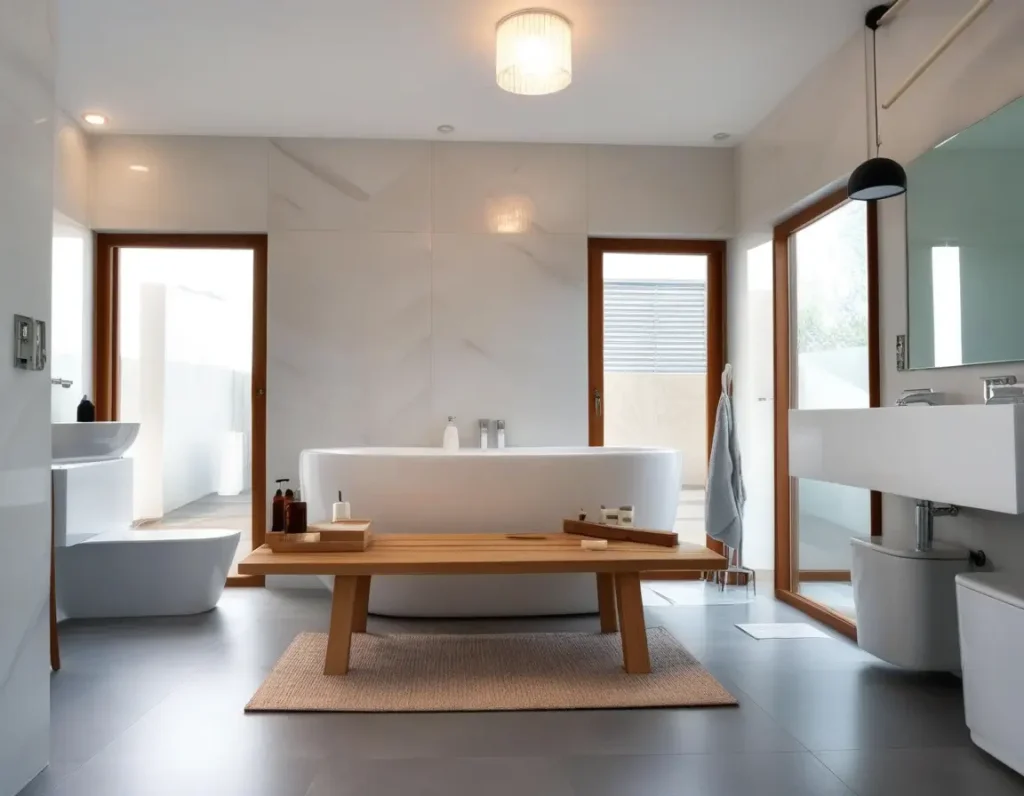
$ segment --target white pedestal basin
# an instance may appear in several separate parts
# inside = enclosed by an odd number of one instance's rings
[[[52,458],[54,463],[65,463],[110,460],[121,457],[133,443],[138,435],[140,424],[128,422],[89,422],[85,423],[52,423]]]

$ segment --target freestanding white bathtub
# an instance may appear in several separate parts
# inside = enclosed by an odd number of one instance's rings
[[[581,510],[597,520],[600,506],[634,505],[636,526],[671,531],[675,521],[681,483],[682,453],[668,448],[575,448],[514,448],[495,450],[465,449],[454,453],[432,448],[361,448],[305,450],[300,457],[300,479],[310,522],[329,520],[339,489],[352,504],[353,517],[372,519],[375,534],[412,533],[561,532],[563,517],[575,517]],[[595,583],[591,575],[517,575],[513,576],[392,576],[375,578],[371,588],[369,612],[393,616],[517,616],[585,613],[597,611]]]

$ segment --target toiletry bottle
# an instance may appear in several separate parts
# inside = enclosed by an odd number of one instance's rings
[[[295,499],[295,492],[289,488],[285,490],[283,511],[284,513],[284,531],[289,533],[290,523],[290,509],[292,501]]]
[[[289,505],[287,527],[287,533],[305,533],[307,530],[307,505],[301,498],[301,492],[297,489]]]
[[[343,493],[339,489],[338,496],[338,502],[335,502],[332,507],[332,522],[337,522],[351,519],[351,513],[350,504],[343,499]]]
[[[459,436],[457,427],[455,425],[455,420],[454,416],[449,416],[447,425],[444,431],[442,445],[443,449],[447,451],[455,451],[459,449]]]
[[[95,422],[95,405],[89,400],[87,396],[83,396],[83,397],[77,408],[77,422]]]
[[[287,484],[290,479],[277,479],[275,482],[278,486],[274,495],[272,506],[272,532],[285,532],[285,501],[284,494],[282,490],[282,484]]]

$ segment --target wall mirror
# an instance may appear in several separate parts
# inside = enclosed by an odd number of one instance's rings
[[[1024,360],[1024,130],[1024,98],[1020,98],[937,146],[909,164],[907,202],[908,259],[908,332],[909,368],[918,369]]]

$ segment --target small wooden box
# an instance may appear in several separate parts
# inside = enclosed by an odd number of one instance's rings
[[[371,520],[352,519],[331,523],[319,523],[308,526],[307,533],[289,534],[278,532],[267,532],[265,539],[267,545],[273,552],[364,552],[372,543]]]

